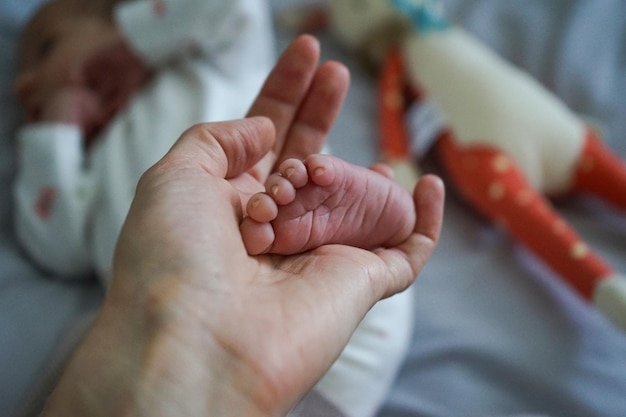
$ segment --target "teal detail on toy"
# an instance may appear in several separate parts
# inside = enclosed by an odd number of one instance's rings
[[[441,0],[391,0],[392,6],[399,10],[409,18],[415,30],[421,33],[434,32],[448,29],[450,25],[442,15],[441,10]]]

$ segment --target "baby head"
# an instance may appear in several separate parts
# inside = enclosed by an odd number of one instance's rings
[[[102,47],[118,40],[120,35],[111,18],[111,10],[115,1],[109,0],[82,1],[78,0],[51,0],[45,4],[36,12],[23,29],[19,44],[19,70],[14,85],[15,91],[29,118],[36,119],[47,96],[62,87],[79,84],[81,80],[81,67],[90,56]]]

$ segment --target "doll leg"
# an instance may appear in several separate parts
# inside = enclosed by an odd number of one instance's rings
[[[583,191],[588,192],[612,204],[621,210],[626,211],[626,164],[619,158],[606,148],[592,131],[588,131],[587,136],[582,155],[577,167],[573,188],[578,191]]]
[[[596,283],[611,274],[612,270],[605,262],[590,250],[577,234],[554,210],[546,199],[529,185],[523,174],[506,154],[493,148],[483,147],[461,148],[455,144],[454,139],[449,135],[439,140],[437,145],[439,154],[447,172],[458,191],[475,207],[489,218],[507,228],[512,235],[531,250],[551,268],[570,283],[584,298],[591,299]]]

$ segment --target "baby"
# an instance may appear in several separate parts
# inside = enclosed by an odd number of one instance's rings
[[[257,0],[223,1],[195,0],[82,1],[78,0],[53,0],[37,11],[24,30],[20,46],[20,68],[14,86],[25,112],[27,124],[19,131],[19,168],[15,188],[17,234],[27,252],[41,267],[62,278],[81,278],[94,268],[105,285],[108,281],[115,244],[141,174],[165,154],[176,138],[188,127],[199,122],[231,119],[243,116],[271,68],[273,59],[272,31],[264,2]],[[248,216],[241,224],[242,237],[249,253],[299,253],[331,242],[369,248],[400,243],[411,233],[416,219],[411,195],[390,180],[389,170],[379,165],[368,171],[327,155],[313,155],[304,161],[288,160],[267,180],[267,193],[256,194],[247,205]],[[408,292],[377,304],[356,331],[348,347],[317,387],[343,411],[352,416],[371,416],[382,401],[400,364],[411,333],[411,298]]]
[[[27,125],[19,131],[20,165],[15,187],[17,233],[28,253],[46,270],[65,278],[84,277],[93,267],[104,282],[108,280],[115,243],[133,196],[136,182],[144,171],[162,157],[185,129],[199,122],[233,119],[244,115],[272,66],[274,49],[270,20],[264,3],[256,0],[226,1],[191,0],[162,2],[147,0],[120,2],[113,0],[86,2],[78,0],[54,0],[44,5],[27,24],[21,40],[19,73],[15,81],[15,90],[25,110]]]

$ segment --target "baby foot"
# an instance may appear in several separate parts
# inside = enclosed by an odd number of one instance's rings
[[[381,246],[393,246],[405,240],[413,230],[415,223],[415,212],[412,197],[407,191],[391,179],[390,170],[379,167],[369,169],[354,165],[335,157],[327,155],[311,155],[303,161],[295,159],[286,160],[279,166],[279,172],[270,176],[266,183],[266,192],[256,194],[248,201],[247,216],[240,225],[241,234],[248,253],[253,255],[262,253],[293,254],[313,249],[325,244],[344,244],[369,249]]]

